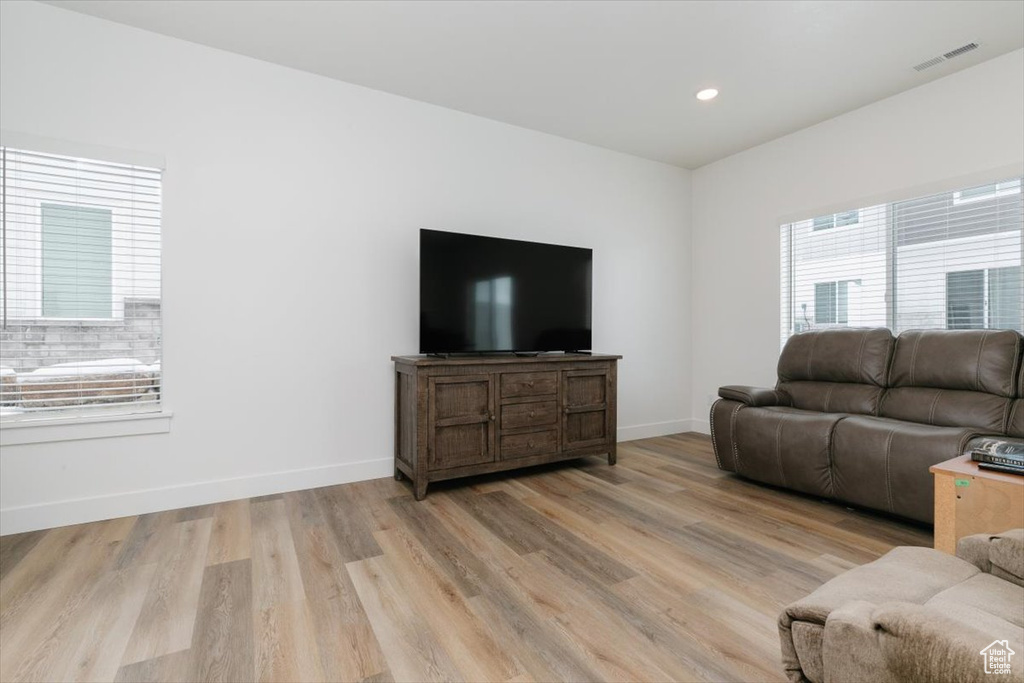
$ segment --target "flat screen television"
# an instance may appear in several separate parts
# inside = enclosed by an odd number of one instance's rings
[[[591,309],[592,249],[581,248],[422,229],[420,233],[420,354],[569,351],[582,351],[591,349]]]

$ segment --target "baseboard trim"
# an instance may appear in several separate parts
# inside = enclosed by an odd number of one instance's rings
[[[393,474],[393,459],[379,459],[192,483],[99,496],[0,509],[0,535],[10,534],[207,504],[385,477]],[[708,431],[706,421],[683,419],[618,428],[617,440],[621,442],[691,431]]]
[[[693,419],[689,421],[692,423],[692,430],[700,433],[709,435],[711,434],[710,421],[705,419]]]
[[[380,459],[193,483],[25,506],[0,509],[0,535],[24,532],[219,502],[353,482],[393,475],[393,458]]]
[[[624,427],[620,427],[617,432],[617,441],[620,442],[692,431],[694,420],[684,419]]]

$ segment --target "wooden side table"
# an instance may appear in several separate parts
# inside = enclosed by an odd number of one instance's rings
[[[982,533],[996,533],[1024,526],[1024,476],[982,469],[966,454],[929,467],[934,476],[934,548],[954,555],[957,541],[964,536]]]

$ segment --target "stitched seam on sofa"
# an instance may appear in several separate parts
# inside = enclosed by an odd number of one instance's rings
[[[1004,420],[1003,434],[1009,434],[1009,429],[1015,420],[1016,412],[1019,406],[1024,405],[1024,400],[1020,400],[1018,401],[1010,401],[1008,407],[1006,416]]]
[[[878,397],[875,403],[875,409],[873,415],[876,416],[880,416],[882,412],[882,409],[885,399],[886,401],[889,395],[890,389],[886,388],[881,393]]]
[[[885,457],[886,486],[889,512],[893,512],[893,505],[891,481],[890,466],[890,460],[891,444],[895,435],[896,431],[895,429],[889,431],[888,437],[886,442]]]
[[[957,454],[962,454],[968,442],[980,434],[977,432],[968,431],[961,436],[959,444],[957,448]]]
[[[986,331],[983,334],[979,343],[976,365],[976,378],[975,391],[984,391],[981,385],[981,363],[983,351],[986,341],[990,333]]]
[[[834,471],[832,442],[834,433],[840,423],[848,417],[842,415],[832,426],[829,430],[826,436],[826,448],[827,466],[829,478],[829,493],[830,497],[835,497]]]
[[[782,414],[780,417],[776,432],[775,446],[778,465],[781,479],[784,486],[788,486],[783,466],[781,450],[781,440],[782,428],[786,418],[786,415]]]
[[[1024,372],[1024,368],[1021,367],[1022,364],[1021,349],[1020,345],[1023,338],[1019,333],[1015,338],[1015,352],[1011,376],[1010,399],[1018,395],[1018,386],[1020,386],[1020,381],[1017,373]],[[1014,379],[1018,379],[1016,383],[1013,382]]]
[[[928,424],[934,425],[934,413],[939,399],[944,390],[938,388],[932,402],[929,413],[928,420]]]
[[[829,412],[829,408],[832,395],[836,386],[835,382],[829,386],[828,391],[826,395],[824,404],[823,408],[823,412]]]
[[[863,356],[867,341],[869,335],[865,334],[862,337],[858,355],[857,367],[861,375],[862,380],[864,376]]]
[[[814,351],[820,332],[812,332],[811,347],[808,353],[806,369],[807,380],[813,380],[812,369],[812,363]]]
[[[1014,377],[1018,377],[1020,373],[1024,373],[1024,358],[1021,354],[1021,343],[1024,338],[1022,335],[1017,335],[1015,342],[1015,355],[1013,367],[1014,369],[1012,376]],[[1011,393],[1016,394],[1017,392],[1017,387],[1011,387]],[[1018,386],[1022,386],[1020,380],[1018,380]],[[1024,398],[1024,394],[1020,394],[1019,398]]]
[[[922,334],[920,332],[915,335],[913,347],[911,355],[910,366],[909,371],[908,384],[912,386],[916,383],[914,382],[916,359]]]
[[[884,365],[884,374],[881,385],[884,388],[889,387],[892,369],[895,359],[895,354],[896,340],[891,337],[891,330],[890,333],[890,341],[886,353],[886,357]]]
[[[713,450],[717,466],[722,470],[721,461],[719,456],[715,428],[715,421],[714,417],[715,411],[715,406],[723,399],[720,399],[713,404],[710,411],[710,428],[712,440]]]
[[[734,459],[734,467],[737,472],[741,472],[740,465],[740,459],[738,451],[738,445],[736,435],[736,419],[740,410],[741,410],[742,406],[741,404],[735,407],[731,416],[730,417],[730,434],[732,443],[732,447]]]

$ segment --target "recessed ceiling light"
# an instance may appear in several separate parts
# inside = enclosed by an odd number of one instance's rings
[[[700,91],[696,93],[696,99],[703,101],[707,101],[713,99],[718,96],[719,92],[716,88],[707,88]]]

